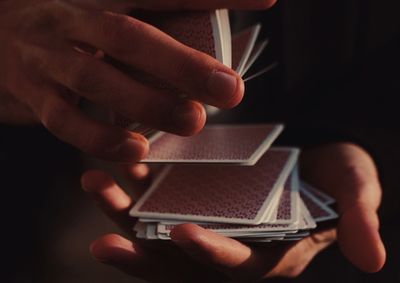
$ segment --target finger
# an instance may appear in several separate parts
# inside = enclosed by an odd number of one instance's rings
[[[336,143],[317,148],[308,152],[302,160],[306,175],[319,187],[323,188],[337,199],[338,203],[338,211],[341,216],[338,228],[338,243],[344,255],[356,266],[362,270],[368,272],[375,272],[381,269],[384,264],[386,255],[385,249],[379,234],[379,220],[376,212],[380,204],[381,198],[381,189],[377,172],[373,159],[361,148],[353,144],[343,143]]]
[[[260,270],[264,270],[265,266],[260,267],[260,264],[267,265],[269,263],[261,262],[255,252],[250,248],[232,239],[224,237],[193,224],[183,224],[175,227],[171,232],[171,238],[173,242],[196,260],[205,265],[209,266],[222,272],[234,279],[239,280],[259,279],[260,275]]]
[[[46,50],[38,48],[31,50],[32,55],[43,60],[41,65],[50,76],[60,84],[68,88],[92,101],[105,106],[135,121],[148,125],[149,127],[184,135],[191,135],[198,131],[204,126],[206,114],[204,108],[200,103],[180,98],[167,92],[148,87],[128,77],[121,72],[107,64],[90,56],[69,49],[53,50]]]
[[[143,249],[141,249],[139,245],[128,240],[116,234],[109,234],[101,237],[93,242],[90,247],[90,252],[94,258],[103,263],[111,265],[128,273],[134,276],[142,278],[146,278],[148,277],[150,262],[147,258],[147,256]]]
[[[336,229],[331,229],[329,230],[323,231],[315,233],[292,245],[288,250],[284,252],[282,257],[279,261],[277,265],[267,274],[267,277],[285,277],[294,278],[300,275],[316,255],[323,250],[333,243],[336,239]]]
[[[96,170],[92,170],[84,173],[81,179],[82,188],[94,199],[103,212],[115,222],[124,230],[132,234],[132,228],[135,222],[133,218],[129,216],[129,210],[132,205],[132,200],[115,182],[107,173]]]
[[[150,0],[135,0],[137,1],[132,2],[136,4],[131,6],[134,8],[159,9],[188,10],[186,9],[204,10],[208,10],[220,8],[241,9],[247,9],[251,10],[258,9],[265,9],[269,8],[275,4],[276,0],[223,0],[200,0],[196,1],[190,0],[170,0],[166,1]]]
[[[338,240],[342,253],[356,266],[365,272],[377,272],[382,268],[385,262],[386,254],[384,246],[379,233],[379,221],[378,216],[375,210],[362,204],[358,204],[353,207],[347,209],[342,213],[338,228]]]
[[[28,72],[14,72],[10,87],[19,99],[24,103],[30,107],[37,118],[47,129],[61,140],[77,147],[85,152],[103,159],[122,162],[136,162],[141,159],[148,152],[148,142],[142,135],[106,125],[94,120],[86,115],[77,108],[76,104],[80,97],[75,93],[43,78],[43,73],[38,69],[41,64],[40,57],[32,57],[28,54],[25,55],[29,58],[24,58],[24,63],[18,62],[22,68],[31,67]],[[37,47],[24,45],[19,47],[28,50],[44,50]]]
[[[49,86],[45,87],[36,85],[25,79],[24,86],[17,89],[18,93],[30,93],[29,97],[25,95],[27,104],[31,107],[35,114],[41,122],[50,132],[63,141],[75,146],[84,152],[106,160],[124,162],[136,162],[144,157],[148,150],[148,143],[146,139],[139,134],[130,132],[116,127],[105,125],[90,118],[80,111],[75,104],[75,97],[54,86]]]
[[[150,185],[152,178],[151,172],[149,167],[145,164],[121,164],[120,166],[121,172],[123,176],[129,183],[131,187],[132,192],[133,192],[135,197],[140,197]]]
[[[126,165],[122,163],[120,167],[126,177],[133,181],[140,182],[146,181],[150,176],[151,175],[150,168],[145,164],[130,164]]]
[[[73,39],[87,43],[105,51],[110,56],[143,72],[151,75],[181,91],[193,99],[221,108],[231,108],[235,106],[241,101],[244,91],[244,83],[238,74],[212,57],[184,45],[150,25],[128,16],[104,12],[105,13],[92,14],[76,18],[74,25],[85,28],[73,29],[69,34]]]
[[[90,154],[107,160],[123,162],[136,162],[142,159],[148,151],[148,143],[146,139],[139,134],[126,131],[116,127],[105,125],[90,118],[84,114],[74,105],[67,102],[56,93],[46,93],[46,95],[40,108],[39,117],[41,121],[48,130],[60,139],[77,147],[83,151]]]
[[[133,276],[147,280],[150,282],[187,282],[182,280],[183,277],[182,270],[187,262],[181,262],[182,258],[177,255],[169,257],[165,257],[165,252],[170,252],[170,254],[175,254],[170,249],[161,249],[153,252],[143,247],[137,242],[132,242],[118,235],[110,234],[101,237],[93,242],[90,247],[90,251],[93,257],[103,263],[108,264]],[[154,243],[153,245],[161,244],[159,243]]]

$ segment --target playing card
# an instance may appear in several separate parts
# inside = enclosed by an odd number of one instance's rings
[[[237,34],[233,35],[232,40],[232,67],[238,74],[242,75],[248,61],[252,52],[258,36],[261,28],[261,24],[256,24],[258,25],[253,26],[242,31]]]
[[[229,67],[232,67],[232,54],[231,37],[231,33],[229,15],[229,11],[226,9],[219,9],[212,13],[211,19],[213,28],[214,38],[216,42],[215,46],[217,51],[220,50],[222,51],[222,63]],[[218,37],[221,42],[221,47],[218,47]],[[217,60],[220,57],[218,53],[216,55]]]
[[[146,239],[158,239],[157,232],[157,225],[153,223],[149,224],[146,225],[146,230],[145,235],[146,233]]]
[[[302,231],[315,228],[316,224],[307,208],[300,198],[296,200],[299,202],[301,221],[297,223],[285,224],[271,224],[249,225],[239,225],[223,223],[195,223],[200,226],[227,237],[240,238],[258,238],[257,240],[262,242],[267,239],[294,234],[301,230]],[[161,233],[168,237],[170,232],[177,224],[167,224],[159,223],[157,227],[158,234]]]
[[[291,208],[286,206],[291,204],[291,193],[292,187],[293,171],[289,177],[282,189],[276,192],[274,196],[269,205],[269,211],[266,215],[262,222],[264,224],[270,224],[274,223],[275,224],[288,223],[292,222],[287,218],[291,218]]]
[[[167,133],[163,133],[150,140],[150,150],[148,156],[141,162],[150,163],[228,163],[253,166],[276,139],[283,129],[283,125],[275,125],[261,124],[259,125],[213,125],[207,126],[197,135],[190,137],[182,137]]]
[[[294,225],[298,223],[300,217],[299,208],[298,178],[297,166],[292,172],[286,182],[282,193],[279,200],[279,205],[275,205],[277,213],[275,219],[270,224],[275,224],[262,227],[264,232],[266,227],[271,229],[270,233],[274,230],[282,228],[288,228],[288,226],[279,226],[276,224],[293,224],[289,229],[294,229]],[[248,227],[253,234],[254,225],[241,225],[217,223],[213,224],[207,223],[195,223],[201,226],[211,229],[227,236],[241,237],[249,235],[248,232],[244,232],[244,228]],[[140,221],[147,222],[160,222],[157,231],[160,233],[164,233],[168,234],[172,225],[184,223],[179,221],[171,221],[152,219],[140,219]],[[259,231],[261,229],[256,229],[255,231]]]
[[[278,63],[276,62],[274,62],[272,63],[266,67],[261,69],[262,70],[257,71],[254,73],[248,76],[243,79],[244,82],[247,82],[254,79],[271,71],[274,69],[278,66]]]
[[[256,61],[269,44],[269,40],[267,39],[260,42],[257,42],[254,47],[241,73],[241,76],[247,75],[246,74]]]
[[[301,187],[305,190],[309,192],[316,198],[321,202],[326,205],[330,205],[334,203],[335,203],[335,199],[327,194],[315,188],[309,184],[303,181],[301,184]]]
[[[261,223],[275,192],[281,190],[298,157],[299,151],[293,148],[276,148],[270,150],[253,166],[230,166],[216,165],[202,166],[198,165],[188,166],[180,165],[167,167],[144,195],[130,211],[131,216],[141,218],[163,219],[183,221],[249,224],[255,225]]]
[[[300,193],[301,197],[309,211],[313,219],[317,222],[325,221],[337,218],[338,216],[333,210],[326,205],[320,201],[311,193],[302,187],[300,187]]]
[[[136,233],[136,237],[139,238],[144,238],[142,239],[146,238],[146,226],[148,225],[140,222],[137,222],[133,229]]]
[[[300,225],[298,227],[299,230],[307,230],[316,228],[316,222],[312,216],[311,213],[302,198],[299,198],[300,203],[301,217]]]
[[[255,235],[255,233],[267,233],[290,232],[297,232],[297,226],[289,224],[271,224],[249,225],[232,224],[224,223],[194,223],[206,229],[210,230],[219,234],[228,236],[245,235]],[[169,224],[159,223],[157,228],[159,233],[169,234],[172,229],[179,224]]]
[[[213,22],[212,18],[217,18],[216,11],[153,11],[149,12],[145,11],[135,12],[134,16],[139,19],[154,26],[183,44],[215,57],[218,53],[222,55],[222,51],[217,51],[215,41],[220,41],[222,40],[218,37],[214,39],[214,34],[218,35],[220,33],[218,24],[213,27]],[[222,63],[222,56],[218,58]],[[220,43],[219,46],[221,48]]]
[[[299,183],[298,170],[297,166],[295,166],[284,186],[284,189],[279,199],[279,203],[276,210],[276,218],[271,222],[277,224],[294,223],[298,223],[300,216],[300,210],[298,198],[299,198]]]

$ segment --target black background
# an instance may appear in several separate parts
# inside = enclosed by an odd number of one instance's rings
[[[264,22],[264,35],[270,37],[271,44],[263,59],[257,65],[263,66],[275,60],[280,61],[280,67],[273,72],[247,84],[246,98],[239,107],[216,120],[234,122],[264,122],[281,121],[287,124],[287,131],[280,141],[285,144],[308,145],[334,140],[349,140],[361,144],[373,155],[378,165],[384,192],[383,202],[380,211],[382,236],[388,252],[387,263],[381,272],[371,275],[362,273],[350,265],[341,255],[336,245],[319,254],[303,274],[293,282],[400,282],[399,211],[400,191],[399,187],[400,151],[399,110],[397,97],[400,93],[399,67],[400,59],[400,22],[397,15],[400,10],[398,1],[337,1],[333,3],[324,1],[283,1],[270,11],[252,14],[252,17],[237,15],[236,27],[258,19]],[[132,282],[129,278],[115,271],[92,261],[87,250],[90,240],[101,234],[116,230],[97,210],[80,189],[79,178],[84,167],[82,157],[75,149],[57,140],[40,127],[21,127],[0,125],[0,172],[2,235],[2,267],[7,275],[5,282]],[[271,282],[291,282],[293,280],[276,279]]]

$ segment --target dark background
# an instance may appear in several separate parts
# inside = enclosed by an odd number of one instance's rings
[[[313,0],[291,1],[282,0],[271,11],[249,14],[236,14],[235,28],[257,20],[263,20],[264,34],[271,39],[271,44],[264,57],[257,65],[261,67],[278,59],[280,66],[277,70],[247,84],[245,101],[237,109],[225,113],[219,120],[233,122],[286,122],[287,130],[279,142],[300,145],[310,145],[335,140],[354,141],[366,148],[374,157],[378,165],[384,192],[382,206],[380,210],[382,236],[388,252],[387,263],[382,271],[372,275],[364,274],[352,267],[340,254],[336,245],[318,255],[307,269],[295,282],[400,282],[399,211],[400,191],[398,185],[400,157],[400,133],[398,125],[399,109],[396,96],[400,94],[399,66],[400,60],[400,7],[398,1],[342,0],[331,2]],[[0,174],[2,230],[2,268],[6,274],[4,282],[133,282],[130,278],[110,268],[94,262],[87,251],[90,241],[100,235],[117,230],[95,207],[80,188],[79,177],[88,162],[74,149],[58,141],[41,128],[16,127],[0,125]]]

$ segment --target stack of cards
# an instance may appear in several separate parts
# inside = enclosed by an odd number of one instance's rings
[[[267,242],[275,240],[297,240],[309,235],[310,230],[316,228],[316,222],[331,220],[337,217],[336,213],[328,206],[334,202],[332,198],[299,180],[297,165],[299,149],[270,147],[283,129],[283,125],[241,125],[231,126],[215,125],[208,126],[197,136],[184,138],[165,133],[154,136],[150,142],[150,154],[143,162],[169,163],[156,178],[152,185],[131,210],[130,215],[139,219],[134,229],[138,238],[168,240],[170,231],[177,225],[183,223],[194,223],[225,236],[248,242]]]

